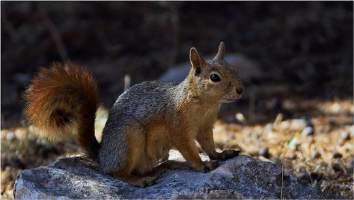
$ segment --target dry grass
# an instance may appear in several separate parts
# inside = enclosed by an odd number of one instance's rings
[[[215,135],[217,143],[220,147],[239,148],[246,154],[252,155],[257,157],[270,159],[283,165],[286,170],[291,170],[303,181],[311,184],[320,186],[322,191],[340,195],[347,198],[353,198],[353,188],[354,140],[353,112],[354,108],[352,102],[348,101],[339,101],[319,103],[310,101],[302,103],[307,106],[311,104],[319,109],[324,114],[311,117],[310,123],[305,120],[300,118],[292,119],[283,119],[280,113],[272,123],[247,125],[247,121],[243,121],[244,125],[235,123],[229,124],[219,121],[215,127]],[[312,134],[308,127],[312,128],[313,132]]]
[[[311,117],[312,126],[314,131],[312,134],[303,130],[308,126],[302,118],[284,119],[280,113],[272,123],[248,123],[250,116],[238,113],[236,121],[232,123],[227,123],[221,120],[216,123],[214,130],[215,140],[219,148],[236,148],[241,149],[243,153],[264,159],[269,159],[279,163],[287,170],[291,170],[306,183],[319,186],[325,192],[340,195],[347,198],[353,198],[353,190],[352,186],[353,180],[354,134],[354,127],[351,121],[354,109],[352,102],[348,101],[341,101],[317,103],[304,101],[301,105],[305,107],[313,103],[324,114]],[[1,135],[2,142],[1,171],[1,195],[3,199],[12,198],[13,186],[18,170],[44,165],[60,156],[77,153],[79,149],[75,143],[71,141],[51,143],[44,139],[40,139],[31,132],[31,128],[24,127],[8,130],[2,130]],[[97,133],[101,132],[107,116],[106,110],[100,109],[96,121]]]

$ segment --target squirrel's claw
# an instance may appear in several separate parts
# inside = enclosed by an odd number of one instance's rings
[[[236,150],[228,149],[229,150],[224,150],[220,153],[218,157],[220,158],[218,159],[224,160],[235,157],[239,155],[240,151]]]
[[[208,172],[218,167],[219,165],[220,164],[216,161],[213,160],[211,161],[204,162],[204,165],[203,172]]]

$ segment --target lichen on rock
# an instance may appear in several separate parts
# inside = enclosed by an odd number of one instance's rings
[[[99,171],[95,163],[79,156],[64,158],[58,160],[48,166],[24,170],[19,173],[15,185],[15,190],[14,194],[16,199],[73,199],[77,198],[100,199],[134,199],[138,198],[155,199],[188,199],[192,198],[213,199],[221,198],[224,199],[251,199],[278,198],[311,199],[328,198],[319,189],[312,186],[301,183],[296,176],[294,176],[289,172],[284,172],[280,166],[271,162],[258,160],[248,156],[242,155],[231,159],[221,162],[219,167],[207,173],[196,172],[191,170],[181,170],[175,169],[167,170],[157,181],[154,185],[144,188],[134,187],[126,183],[104,174]]]

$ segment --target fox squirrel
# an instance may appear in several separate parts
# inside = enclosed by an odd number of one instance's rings
[[[142,186],[151,185],[158,175],[147,175],[155,170],[162,161],[168,157],[168,153],[171,148],[176,148],[190,164],[192,169],[205,172],[216,167],[213,161],[203,162],[199,156],[195,139],[212,160],[225,159],[236,156],[238,152],[233,150],[225,150],[220,153],[215,150],[212,128],[217,116],[221,103],[231,102],[241,97],[243,88],[237,72],[224,61],[224,43],[220,42],[217,54],[211,61],[207,62],[199,54],[195,47],[191,47],[189,56],[192,68],[184,81],[177,85],[169,83],[153,81],[140,83],[133,86],[120,95],[109,112],[109,116],[103,131],[101,144],[95,139],[94,128],[95,115],[98,103],[97,85],[91,74],[80,66],[73,64],[55,64],[49,69],[43,68],[32,81],[25,94],[27,101],[26,115],[30,122],[49,138],[67,137],[75,133],[80,145],[91,158],[98,161],[101,170],[105,173],[110,174],[135,186]]]

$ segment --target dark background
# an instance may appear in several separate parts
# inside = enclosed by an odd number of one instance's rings
[[[24,103],[22,93],[34,74],[40,67],[47,66],[56,61],[62,62],[69,60],[83,64],[93,72],[99,83],[101,100],[106,107],[110,107],[114,100],[123,91],[123,78],[125,74],[130,75],[133,83],[156,79],[173,64],[188,61],[188,49],[195,45],[204,56],[215,53],[219,40],[225,40],[227,51],[240,53],[257,62],[263,75],[256,80],[247,81],[246,86],[267,88],[267,85],[281,85],[286,87],[286,91],[275,96],[280,99],[284,96],[325,99],[332,98],[352,98],[353,88],[353,29],[352,2],[220,2],[56,2],[1,2],[2,28],[1,37],[2,93],[2,127],[16,126],[22,118],[22,112]],[[248,104],[247,94],[242,103]]]
[[[13,185],[19,170],[46,165],[58,157],[81,152],[78,146],[74,141],[49,142],[37,136],[23,118],[24,101],[23,93],[35,73],[42,67],[48,67],[51,63],[71,61],[85,65],[94,75],[99,85],[101,101],[105,108],[109,108],[124,88],[124,75],[130,75],[133,84],[141,81],[159,79],[163,73],[176,64],[187,62],[189,48],[195,46],[203,56],[214,55],[219,41],[225,41],[227,53],[242,55],[255,64],[253,68],[244,67],[241,75],[258,72],[258,76],[243,78],[245,89],[244,97],[236,103],[223,105],[219,118],[214,127],[214,136],[216,147],[238,149],[244,154],[259,158],[268,158],[295,172],[301,181],[320,188],[334,198],[340,196],[347,199],[353,199],[354,139],[353,116],[354,112],[353,97],[353,2],[128,2],[1,2],[1,145],[1,198],[13,199]],[[102,129],[105,121],[104,110],[98,110],[96,120]]]

